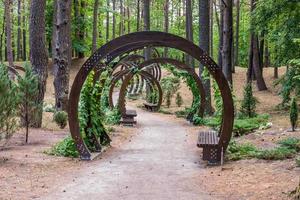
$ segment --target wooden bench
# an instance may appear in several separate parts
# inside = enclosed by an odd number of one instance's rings
[[[125,115],[123,115],[121,120],[121,124],[129,126],[132,126],[136,124],[137,123],[134,119],[134,117],[138,116],[137,115],[137,112],[134,110],[126,110],[126,111]]]
[[[214,131],[205,131],[199,133],[197,145],[199,148],[203,148],[203,160],[207,160],[209,165],[216,165],[223,164],[219,162],[221,161],[222,162],[223,155],[222,148],[220,148],[219,143],[219,139],[218,132]]]
[[[148,110],[152,112],[159,110],[158,109],[158,105],[156,104],[154,104],[147,102],[145,104],[144,102],[144,107]]]

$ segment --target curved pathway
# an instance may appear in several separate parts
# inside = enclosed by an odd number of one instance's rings
[[[68,200],[72,199],[85,200],[101,199],[106,200],[150,200],[196,200],[217,199],[206,194],[201,186],[204,177],[200,176],[205,164],[201,162],[200,152],[196,145],[196,135],[188,135],[187,130],[191,126],[183,120],[176,120],[171,116],[167,116],[138,110],[138,122],[140,127],[137,135],[133,137],[130,141],[122,146],[117,148],[111,153],[100,160],[94,161],[81,172],[75,176],[79,177],[74,181],[64,186],[60,186],[48,196],[41,199],[64,199]]]

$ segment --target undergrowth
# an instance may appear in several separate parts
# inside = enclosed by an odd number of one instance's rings
[[[232,160],[237,160],[254,158],[266,160],[282,160],[290,158],[294,158],[299,151],[300,153],[300,139],[294,138],[287,138],[278,142],[278,146],[275,147],[271,149],[261,149],[256,147],[252,144],[249,143],[239,144],[235,141],[230,142],[230,144],[227,150],[227,159]]]
[[[48,151],[45,152],[46,154],[58,156],[67,157],[71,157],[76,158],[80,155],[79,154],[76,148],[74,141],[71,136],[69,136],[63,139],[63,140],[59,142],[55,145]]]

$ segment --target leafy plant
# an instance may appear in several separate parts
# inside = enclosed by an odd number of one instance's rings
[[[182,97],[179,92],[178,92],[176,96],[176,105],[179,107],[181,107],[182,103],[183,105],[183,101]]]
[[[0,142],[2,139],[3,143],[3,145],[7,143],[8,139],[11,137],[18,127],[17,123],[18,105],[19,102],[17,92],[17,87],[15,83],[10,80],[8,74],[7,67],[3,65],[0,65]]]
[[[56,145],[52,147],[50,151],[46,152],[47,154],[52,155],[58,156],[69,157],[77,158],[79,155],[78,151],[77,151],[75,143],[71,136],[69,136],[64,139],[56,144]]]
[[[180,79],[178,77],[174,76],[166,76],[168,77],[164,77],[161,81],[161,86],[164,92],[165,92],[165,96],[164,98],[166,102],[167,107],[169,108],[171,104],[171,100],[174,94],[179,90],[180,84]]]
[[[167,91],[165,96],[166,106],[169,108],[171,104],[171,100],[172,96],[170,91]]]
[[[292,128],[292,131],[295,131],[297,125],[298,117],[298,108],[297,103],[295,99],[296,98],[293,98],[291,103],[290,110],[290,120]]]
[[[38,94],[38,81],[37,76],[33,73],[31,67],[30,69],[29,65],[25,65],[25,75],[23,76],[19,76],[18,79],[18,97],[20,101],[19,106],[20,115],[22,124],[26,127],[26,132],[25,139],[26,143],[28,142],[29,128],[30,124],[33,123],[36,117],[34,113],[36,113],[35,110],[40,106],[42,106],[36,103],[36,97]]]
[[[121,118],[121,114],[119,109],[116,107],[112,110],[107,112],[106,115],[106,120],[105,120],[107,124],[111,125],[115,125],[120,123]]]
[[[53,121],[57,123],[56,124],[62,129],[65,128],[67,124],[68,116],[66,112],[64,111],[58,111],[54,113],[53,117]]]
[[[255,110],[257,101],[255,97],[253,96],[252,87],[251,83],[247,83],[245,87],[244,88],[244,96],[241,105],[240,111],[242,116],[249,117],[249,118],[257,116]]]
[[[200,125],[205,125],[206,123],[205,119],[202,118],[196,115],[194,115],[193,120],[193,124],[195,125],[202,126]]]

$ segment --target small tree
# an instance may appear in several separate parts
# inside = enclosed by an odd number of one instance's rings
[[[34,121],[35,120],[35,116],[34,114],[39,106],[41,106],[36,103],[36,97],[38,94],[38,80],[36,75],[32,72],[31,68],[27,65],[25,67],[25,75],[23,76],[19,76],[18,78],[18,82],[19,88],[18,94],[20,102],[19,107],[20,115],[22,123],[26,128],[25,142],[28,143],[29,127]]]
[[[292,128],[292,131],[295,131],[297,125],[298,115],[298,108],[297,103],[294,97],[291,102],[290,111],[290,120]]]
[[[0,141],[4,141],[1,145],[6,143],[16,130],[17,128],[17,112],[18,98],[16,98],[17,94],[17,88],[14,82],[12,82],[9,78],[7,67],[3,65],[0,65]]]
[[[58,111],[54,113],[53,117],[53,121],[62,129],[64,129],[66,127],[68,118],[68,114],[64,111]]]
[[[182,96],[181,96],[179,92],[178,92],[176,96],[176,104],[178,107],[182,107],[181,106],[183,102]]]
[[[256,105],[257,101],[255,97],[253,96],[252,87],[251,83],[247,83],[247,84],[244,88],[244,94],[243,99],[241,105],[240,111],[242,115],[250,118],[255,116],[256,115],[255,108],[256,110]]]

